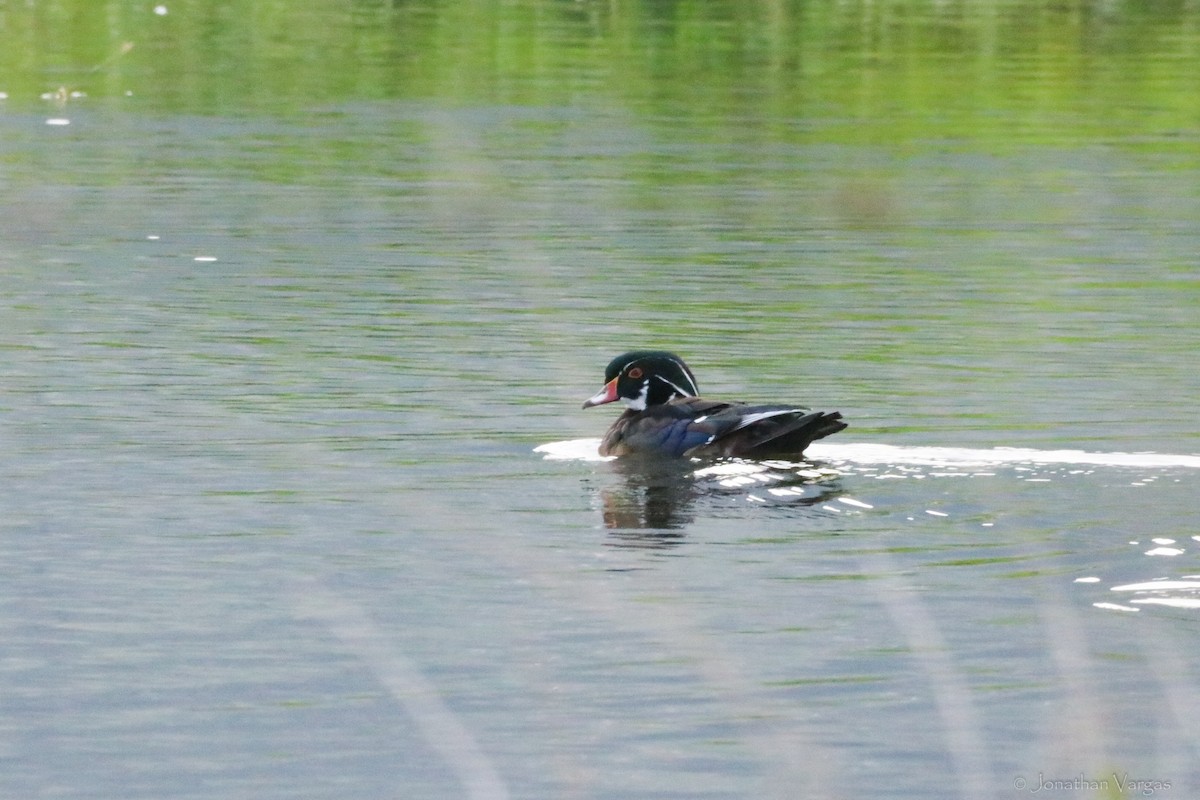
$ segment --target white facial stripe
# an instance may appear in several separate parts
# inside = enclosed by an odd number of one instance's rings
[[[691,391],[686,390],[671,381],[660,375],[655,375],[655,377],[672,387],[676,392],[682,396],[697,396],[698,394],[695,390],[694,384]]]
[[[682,393],[689,396],[699,396],[698,388],[685,365],[682,364],[682,362],[676,361],[680,368],[680,372],[688,381],[690,390]],[[674,387],[678,389],[680,387]]]

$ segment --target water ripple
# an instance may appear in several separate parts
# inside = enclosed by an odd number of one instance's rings
[[[1182,467],[1200,469],[1200,455],[1186,455],[1153,453],[1101,452],[1068,449],[1050,450],[999,447],[990,449],[883,445],[866,443],[814,443],[805,454],[815,461],[948,467],[1039,464],[1066,464],[1146,468]],[[587,438],[546,443],[533,449],[547,459],[595,461],[612,460],[598,454],[599,438]]]

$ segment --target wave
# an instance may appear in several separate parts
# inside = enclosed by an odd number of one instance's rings
[[[825,462],[937,466],[987,466],[1033,464],[1064,464],[1145,468],[1177,468],[1200,469],[1200,455],[1185,455],[1156,453],[1102,452],[1067,449],[1047,450],[1031,448],[967,448],[883,445],[864,443],[818,443],[810,446],[805,455],[810,459]],[[612,458],[598,455],[599,438],[589,438],[546,443],[533,449],[547,459],[592,461],[606,461]]]

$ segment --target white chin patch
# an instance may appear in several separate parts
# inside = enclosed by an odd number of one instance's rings
[[[643,383],[640,393],[637,397],[625,399],[626,405],[630,410],[639,411],[644,411],[647,406],[647,400],[649,388],[649,382],[648,380]]]

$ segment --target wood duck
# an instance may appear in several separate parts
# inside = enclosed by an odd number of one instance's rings
[[[839,412],[821,412],[790,405],[752,405],[701,399],[694,375],[681,358],[669,352],[644,350],[626,353],[613,359],[606,368],[604,387],[582,405],[586,408],[623,399],[627,408],[607,432],[598,451],[604,456],[657,455],[679,458],[752,458],[801,456],[811,442],[847,428]]]

